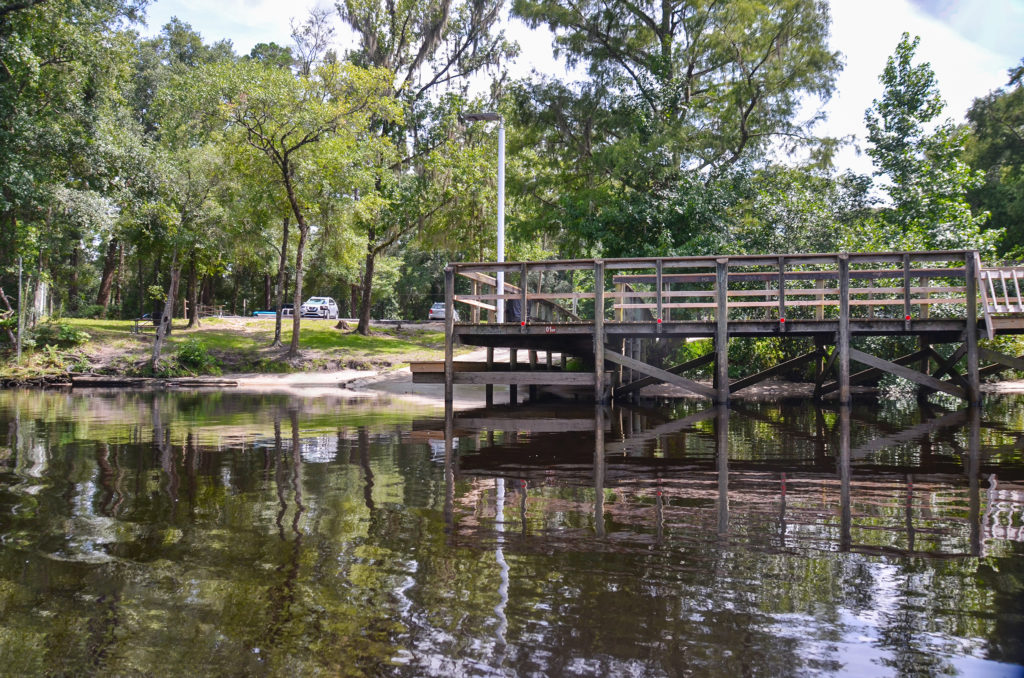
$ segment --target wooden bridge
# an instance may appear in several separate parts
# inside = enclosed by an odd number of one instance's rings
[[[814,365],[817,398],[834,394],[842,404],[850,401],[850,386],[889,372],[918,384],[924,391],[942,391],[976,404],[980,399],[980,378],[1007,369],[1024,369],[1024,360],[979,346],[979,338],[1024,332],[1023,267],[983,267],[976,250],[949,251],[573,260],[489,263],[452,263],[446,270],[446,344],[444,365],[413,365],[415,382],[444,381],[446,400],[452,401],[454,384],[486,384],[488,405],[493,401],[493,384],[507,384],[514,402],[518,386],[554,385],[591,388],[597,402],[628,396],[648,384],[668,383],[722,404],[732,394],[777,374],[810,364]],[[807,342],[809,351],[763,371],[729,381],[728,343],[734,337],[779,337]],[[665,368],[651,363],[660,341],[713,338],[713,351],[685,363]],[[854,337],[916,336],[918,350],[890,361],[852,347]],[[488,361],[481,363],[454,362],[455,343],[487,347]],[[714,365],[712,385],[684,377],[688,371]],[[510,362],[495,363],[493,349],[510,348]],[[529,351],[529,364],[518,363],[519,350]],[[505,310],[504,322],[496,322],[499,303]],[[852,363],[864,365],[864,371],[850,372]],[[457,307],[466,321],[454,322]]]

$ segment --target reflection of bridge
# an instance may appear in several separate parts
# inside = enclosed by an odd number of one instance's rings
[[[454,384],[487,384],[490,403],[494,384],[508,384],[513,402],[517,386],[555,385],[590,389],[598,401],[625,396],[650,383],[667,383],[724,404],[730,395],[773,376],[813,367],[818,397],[837,391],[840,402],[849,402],[851,385],[889,372],[933,391],[941,391],[978,403],[982,374],[1010,368],[1024,369],[1024,360],[978,347],[979,330],[991,338],[1001,334],[1024,332],[1024,301],[1020,289],[1024,268],[982,268],[977,251],[763,256],[690,257],[455,264],[446,269],[446,359],[443,366],[414,366],[415,381],[443,381],[450,401]],[[771,337],[810,341],[812,350],[760,372],[729,382],[728,341],[734,337]],[[702,337],[715,340],[712,352],[670,369],[656,365],[654,344],[667,339],[685,340]],[[888,361],[851,346],[853,337],[908,336],[918,338],[918,351]],[[489,347],[486,363],[453,363],[454,342]],[[713,364],[715,381],[709,386],[683,374]],[[511,348],[511,363],[497,366],[493,359],[494,347]],[[457,303],[471,307],[469,321],[456,323],[453,312]],[[565,356],[576,356],[585,371],[569,371]],[[519,283],[497,290],[498,272]],[[502,324],[494,322],[499,303],[510,309]],[[518,350],[529,350],[529,366],[518,364]],[[851,374],[851,362],[865,365],[865,371]],[[941,353],[935,345],[954,345]],[[541,365],[538,351],[548,355]],[[481,311],[491,313],[485,323]]]
[[[446,517],[453,532],[482,530],[478,516],[489,495],[487,478],[516,480],[511,485],[522,505],[524,532],[528,487],[591,488],[582,500],[553,499],[543,490],[535,501],[558,502],[557,510],[593,513],[593,531],[566,533],[587,540],[604,534],[606,523],[633,527],[627,540],[658,541],[674,527],[730,535],[730,521],[773,520],[778,524],[780,544],[796,547],[831,548],[880,555],[910,555],[935,558],[981,555],[992,540],[1024,541],[1024,474],[1019,466],[1002,466],[998,457],[1008,446],[982,446],[982,422],[979,410],[937,411],[913,426],[900,430],[880,425],[868,412],[840,406],[837,413],[817,411],[813,426],[794,426],[755,409],[734,410],[720,405],[673,420],[657,410],[614,409],[610,415],[600,405],[592,410],[567,410],[545,418],[531,408],[449,412],[445,424]],[[775,435],[775,454],[750,454],[747,439],[737,446],[736,435],[748,428],[763,434],[765,427]],[[468,480],[473,489],[457,503],[454,492],[456,476]],[[1024,445],[1024,434],[1017,433],[1013,449]],[[418,428],[436,428],[436,422],[421,422]],[[856,436],[851,436],[852,421],[860,423]],[[732,533],[750,538],[748,529]],[[893,450],[905,452],[892,462]]]

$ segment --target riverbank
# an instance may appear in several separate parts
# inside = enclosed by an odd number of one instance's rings
[[[0,361],[0,386],[48,386],[68,384],[79,378],[84,383],[90,378],[125,379],[128,386],[132,380],[155,379],[169,383],[185,378],[206,380],[234,375],[259,375],[272,380],[301,374],[300,383],[336,383],[358,373],[382,373],[413,361],[443,359],[444,337],[443,323],[375,323],[367,337],[354,332],[355,323],[303,318],[297,356],[289,357],[285,351],[291,339],[291,322],[282,327],[282,347],[270,347],[274,332],[274,318],[205,318],[198,328],[187,329],[184,321],[175,322],[157,371],[150,369],[153,335],[152,325],[137,324],[133,321],[69,319],[43,325],[26,334],[25,348],[20,364],[10,351]],[[342,377],[323,377],[340,373]]]

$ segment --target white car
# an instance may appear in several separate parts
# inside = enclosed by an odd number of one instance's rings
[[[444,302],[436,302],[430,307],[428,314],[428,320],[444,320],[446,315],[446,308]],[[459,321],[459,315],[456,310],[453,315],[455,321]]]
[[[330,319],[336,319],[339,315],[339,309],[337,304],[333,298],[327,297],[312,297],[302,304],[301,311],[302,317],[314,317]]]

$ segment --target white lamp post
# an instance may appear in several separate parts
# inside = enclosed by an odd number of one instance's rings
[[[485,112],[481,113],[471,113],[460,116],[463,121],[498,121],[498,137],[497,202],[497,263],[503,263],[505,259],[504,246],[504,176],[505,154],[505,132],[503,118],[500,114],[493,112]],[[498,271],[496,277],[497,295],[500,297],[496,301],[498,323],[504,323],[504,300],[500,298],[504,293],[504,271]]]

